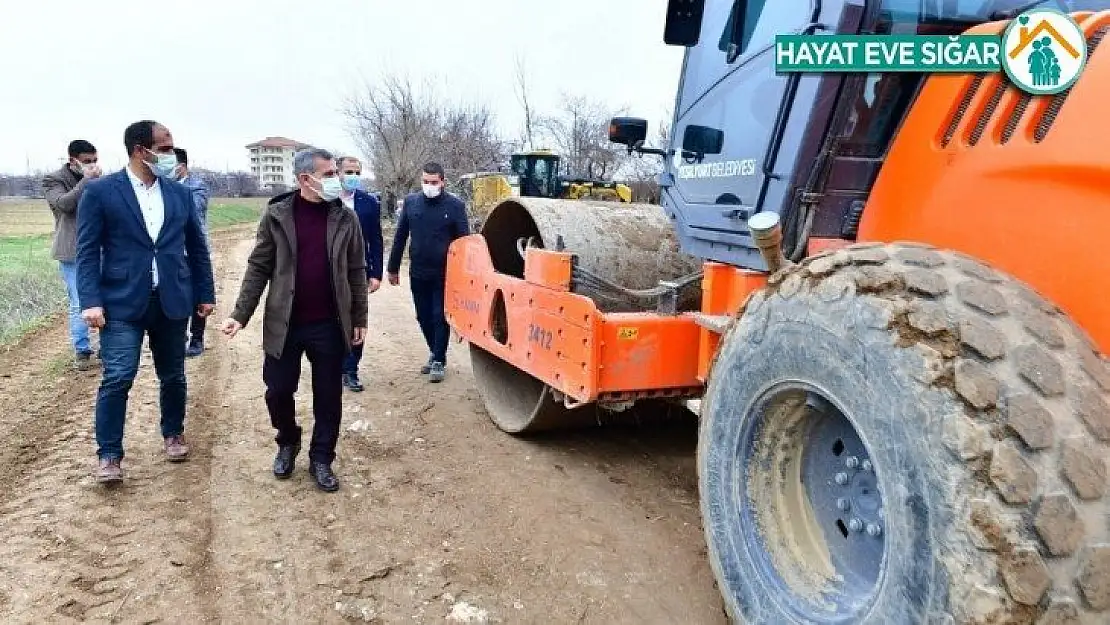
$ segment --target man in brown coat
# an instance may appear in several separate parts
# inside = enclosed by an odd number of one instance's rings
[[[337,491],[338,482],[331,468],[340,431],[342,404],[342,371],[345,357],[353,346],[362,344],[367,330],[367,284],[364,240],[356,214],[340,202],[342,187],[333,155],[323,149],[305,149],[294,156],[294,170],[299,190],[273,197],[262,216],[234,311],[222,329],[231,338],[249,322],[268,283],[263,325],[264,370],[267,405],[279,448],[272,467],[276,478],[285,479],[291,475],[300,449],[301,429],[296,422],[294,397],[300,376],[302,355],[307,355],[312,371],[313,407],[315,422],[309,450],[309,470],[320,490]]]
[[[92,349],[88,327],[82,319],[77,287],[76,256],[77,221],[77,206],[87,184],[101,175],[96,148],[89,141],[78,139],[68,145],[68,162],[60,169],[44,176],[42,183],[45,197],[54,217],[53,258],[59,262],[60,273],[66,285],[68,297],[68,322],[70,337],[75,353],[75,366],[80,370],[87,370],[91,364]]]

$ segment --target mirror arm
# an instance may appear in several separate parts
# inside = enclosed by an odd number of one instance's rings
[[[629,155],[636,153],[643,155],[644,154],[648,154],[657,155],[665,158],[669,155],[666,150],[657,148],[644,147],[642,141],[641,141],[634,144],[628,145],[627,149]]]

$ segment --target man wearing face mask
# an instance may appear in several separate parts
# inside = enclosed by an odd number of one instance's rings
[[[366,246],[357,218],[341,201],[342,185],[332,153],[319,149],[305,149],[294,156],[294,171],[299,189],[272,198],[259,222],[255,245],[250,255],[233,313],[223,324],[223,333],[232,338],[250,321],[268,285],[262,324],[265,396],[278,448],[272,471],[279,480],[291,477],[301,445],[302,428],[296,423],[294,398],[300,377],[302,356],[307,356],[311,366],[314,424],[309,451],[309,471],[319,489],[330,492],[340,488],[332,467],[340,431],[343,389],[341,378],[344,360],[351,348],[363,344],[367,326],[367,298]]]
[[[84,371],[91,367],[93,351],[90,340],[88,327],[82,319],[77,287],[76,251],[77,229],[77,210],[80,199],[88,183],[103,175],[98,163],[97,150],[89,141],[77,139],[68,144],[68,163],[57,171],[44,176],[42,184],[46,199],[54,218],[54,235],[51,254],[59,262],[60,272],[66,286],[69,305],[69,334],[75,353],[75,368]]]
[[[172,136],[165,126],[146,119],[129,126],[124,133],[124,144],[130,159],[125,169],[89,184],[78,206],[77,260],[78,288],[85,323],[99,329],[103,375],[96,400],[95,419],[98,465],[94,475],[99,482],[118,482],[122,477],[124,426],[129,393],[138,370],[145,334],[149,343],[160,385],[161,430],[165,457],[170,462],[186,461],[189,449],[183,436],[187,394],[183,335],[191,313],[210,315],[215,301],[212,267],[203,229],[187,188],[169,178],[177,165]]]
[[[411,233],[409,278],[417,319],[431,353],[421,370],[434,384],[443,381],[445,374],[446,355],[450,334],[444,311],[444,292],[448,249],[452,241],[470,233],[464,202],[444,190],[445,176],[443,166],[433,162],[422,167],[422,191],[406,196],[398,222],[387,269],[390,284],[398,285],[401,260],[408,239]]]
[[[369,293],[375,293],[380,287],[383,271],[383,240],[378,199],[360,189],[362,170],[360,161],[351,155],[338,158],[338,163],[343,186],[342,201],[347,208],[353,210],[357,216],[366,245],[366,268]],[[343,385],[353,392],[362,392],[364,388],[359,378],[358,369],[363,353],[363,344],[353,347],[344,364]]]
[[[175,147],[174,151],[178,164],[172,175],[174,179],[189,189],[197,215],[208,239],[207,222],[209,192],[203,180],[189,171],[188,164],[188,153],[184,148]],[[192,358],[201,355],[204,351],[204,334],[206,326],[207,317],[194,313],[190,319],[188,332],[189,338],[186,350],[186,358]]]

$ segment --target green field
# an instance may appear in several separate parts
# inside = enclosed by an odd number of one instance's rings
[[[41,200],[17,201],[0,199],[0,345],[9,343],[51,315],[64,309],[66,303],[65,290],[57,266],[50,253],[53,225],[53,218],[45,202]],[[214,230],[244,223],[254,223],[268,198],[214,198],[209,205],[209,227]]]

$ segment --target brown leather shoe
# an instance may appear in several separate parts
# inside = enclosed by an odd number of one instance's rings
[[[187,459],[189,450],[183,435],[167,437],[164,442],[164,450],[168,461],[173,462],[181,462]]]
[[[97,468],[94,473],[95,480],[99,483],[112,483],[121,481],[123,476],[121,467],[120,460],[116,458],[106,458],[99,460]]]

